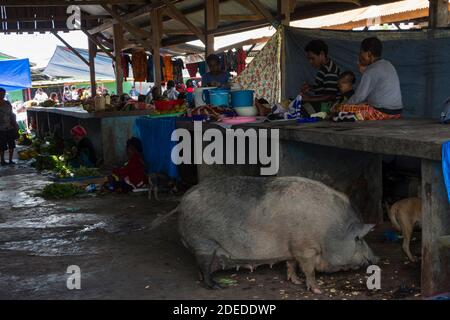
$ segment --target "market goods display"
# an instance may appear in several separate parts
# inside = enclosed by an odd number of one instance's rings
[[[233,109],[210,106],[201,106],[203,107],[198,107],[192,110],[191,112],[192,116],[204,116],[211,120],[212,121],[219,121],[221,120],[223,116],[230,116],[232,117],[236,115],[235,111]]]
[[[167,100],[157,100],[159,101],[155,101],[155,106],[156,110],[151,114],[154,115],[162,115],[177,114],[181,114],[187,112],[188,108],[187,103],[183,100],[175,100],[171,101]]]
[[[58,104],[53,100],[50,100],[50,99],[40,103],[39,106],[44,107],[54,107]]]
[[[45,187],[40,195],[41,196],[46,199],[67,199],[75,196],[84,192],[84,188],[74,184],[64,184],[52,183],[54,184],[50,184]]]

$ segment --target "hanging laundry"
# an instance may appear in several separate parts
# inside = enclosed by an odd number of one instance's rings
[[[241,48],[237,50],[237,74],[239,75],[245,70],[246,66],[246,61],[247,55],[246,51]]]
[[[145,82],[147,78],[147,56],[144,50],[140,50],[133,53],[132,58],[132,62],[134,81],[137,82]]]
[[[172,60],[170,56],[166,56],[163,58],[164,64],[164,81],[166,82],[170,80],[173,80],[173,65]]]
[[[226,72],[226,57],[225,53],[221,52],[223,53],[219,53],[218,55],[220,62],[221,66],[221,70],[225,70]]]
[[[201,76],[205,75],[207,72],[207,66],[206,61],[205,61],[198,63],[199,68],[199,72]]]
[[[235,72],[237,68],[237,61],[235,52],[232,51],[232,50],[228,50],[230,51],[226,52],[226,70],[230,72]]]
[[[173,71],[174,81],[177,83],[183,83],[183,75],[184,63],[182,59],[177,59],[173,61]]]
[[[121,53],[121,64],[124,75],[124,79],[126,82],[128,77],[129,79],[129,68],[131,63],[131,59],[129,55],[127,54]]]
[[[154,75],[154,71],[153,56],[151,55],[148,56],[147,65],[148,70],[147,73],[147,82],[152,83],[156,82],[155,81]]]
[[[148,63],[147,82],[149,83],[153,83],[155,82],[154,65],[154,59],[152,55],[151,54],[148,58]],[[164,66],[163,59],[160,55],[160,59],[161,71],[162,79],[164,79]]]
[[[186,64],[186,69],[187,69],[191,78],[195,78],[197,75],[198,70],[199,68],[199,64],[197,63]]]

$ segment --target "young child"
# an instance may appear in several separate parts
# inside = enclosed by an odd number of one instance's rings
[[[176,90],[176,86],[174,81],[173,80],[169,80],[167,84],[167,89],[164,93],[164,97],[169,99],[170,100],[177,100],[180,93]]]
[[[126,147],[128,160],[124,167],[114,169],[112,173],[108,178],[107,186],[111,191],[124,192],[131,192],[132,190],[140,188],[147,183],[147,177],[145,171],[145,164],[143,158],[143,149],[141,141],[137,138],[133,137],[127,141]]]
[[[354,94],[355,92],[354,88],[353,88],[356,82],[356,78],[354,73],[350,71],[345,71],[339,76],[337,84],[338,85],[339,93],[337,99],[337,103],[340,104],[346,103]]]

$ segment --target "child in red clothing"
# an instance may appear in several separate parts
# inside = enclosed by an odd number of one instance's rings
[[[124,167],[113,169],[113,174],[108,177],[108,187],[111,191],[128,192],[143,187],[147,182],[147,177],[145,171],[145,164],[143,158],[143,149],[141,141],[136,138],[132,138],[127,141],[127,151],[128,161]]]

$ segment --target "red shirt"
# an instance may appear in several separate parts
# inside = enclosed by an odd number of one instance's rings
[[[147,181],[147,177],[145,173],[145,166],[144,161],[141,155],[136,152],[131,158],[125,166],[121,168],[117,168],[113,170],[113,173],[123,179],[128,177],[131,183],[136,186]]]

